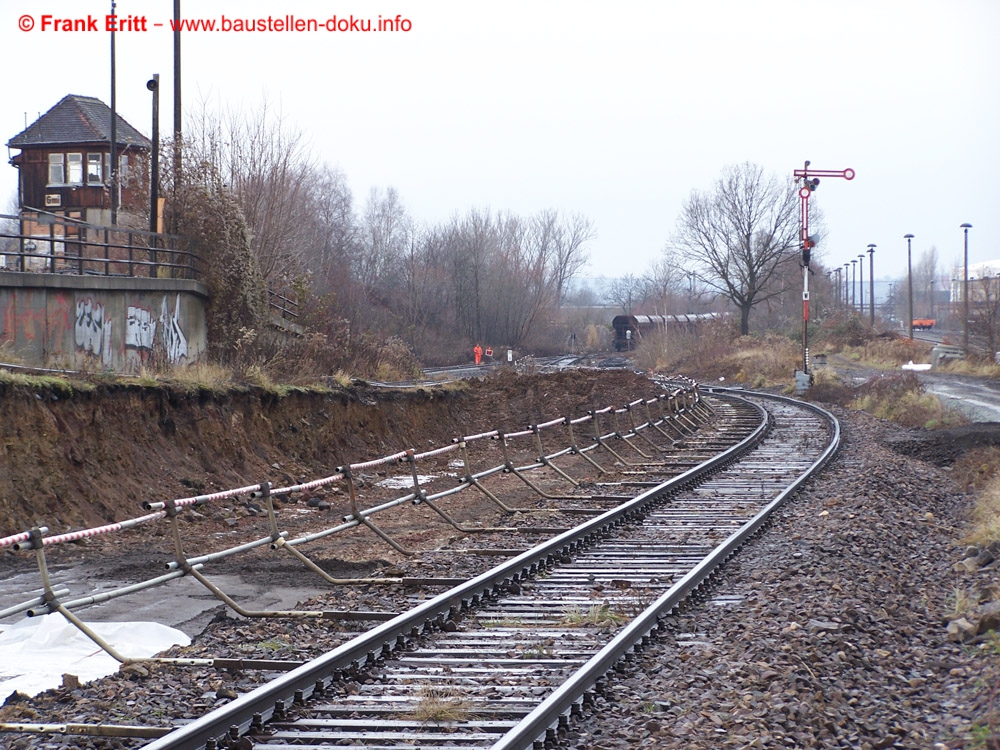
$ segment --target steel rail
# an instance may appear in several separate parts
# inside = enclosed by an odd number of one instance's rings
[[[638,646],[653,630],[658,628],[663,617],[706,582],[710,575],[735,554],[737,549],[759,532],[775,510],[779,508],[813,475],[824,467],[834,456],[840,445],[840,424],[831,413],[815,405],[776,395],[755,393],[754,397],[790,402],[821,415],[833,429],[831,440],[821,455],[789,485],[757,514],[729,537],[627,626],[570,678],[564,682],[534,710],[492,746],[491,750],[527,750],[548,733],[558,728],[561,718],[567,716],[608,672]],[[736,395],[733,390],[725,389],[730,396]]]
[[[200,750],[210,743],[224,743],[227,737],[234,740],[289,709],[293,704],[309,698],[329,686],[336,676],[370,664],[401,646],[407,636],[446,621],[469,607],[470,603],[490,598],[525,576],[546,568],[557,559],[596,540],[603,532],[627,521],[664,495],[692,483],[730,463],[763,441],[768,429],[766,414],[758,405],[752,407],[760,415],[760,423],[744,440],[710,459],[644,492],[631,500],[508,560],[500,565],[437,596],[300,667],[147,745],[145,750]]]

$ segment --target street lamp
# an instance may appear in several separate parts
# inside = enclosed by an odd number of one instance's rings
[[[867,246],[869,255],[870,267],[870,324],[873,329],[875,325],[875,305],[874,282],[873,256],[876,245],[871,243]]]
[[[913,310],[912,308],[913,302],[912,281],[911,242],[915,235],[909,233],[903,236],[907,241],[907,270],[908,292],[908,302],[907,309],[908,315],[907,322],[909,339],[913,340]]]
[[[963,223],[960,227],[964,232],[964,261],[963,284],[963,350],[968,357],[969,347],[969,330],[968,326],[969,314],[969,295],[968,272],[968,230],[973,226],[969,223]]]
[[[850,265],[846,262],[844,265],[844,307],[847,308],[850,303],[849,283],[850,277]]]
[[[857,270],[857,260],[852,258],[851,263],[851,302],[852,314],[857,313],[857,296],[856,292]]]
[[[864,255],[860,253],[858,257],[859,259],[859,287],[860,309],[860,314],[863,320],[865,311],[864,294],[863,267]]]
[[[154,74],[152,78],[147,82],[146,87],[152,94],[152,143],[150,177],[150,212],[149,225],[151,234],[159,231],[158,217],[159,177],[159,74]]]

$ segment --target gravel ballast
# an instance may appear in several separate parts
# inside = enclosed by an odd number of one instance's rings
[[[957,589],[985,599],[996,596],[997,562],[968,573],[961,564],[965,548],[958,544],[972,499],[957,490],[947,472],[882,447],[897,428],[860,413],[839,413],[845,440],[838,457],[824,473],[781,510],[770,530],[742,550],[704,602],[689,607],[626,673],[611,684],[598,721],[581,724],[568,745],[589,750],[628,748],[996,748],[1000,652],[995,634],[969,638],[968,644],[949,640],[948,622]]]

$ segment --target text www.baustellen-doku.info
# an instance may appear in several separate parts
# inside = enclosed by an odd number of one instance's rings
[[[20,31],[51,34],[98,32],[140,33],[161,30],[210,33],[330,33],[410,32],[413,26],[412,21],[400,15],[392,17],[380,15],[374,18],[366,18],[349,15],[332,15],[320,18],[299,16],[292,14],[278,16],[242,17],[227,15],[199,18],[168,18],[158,19],[146,15],[124,14],[61,16],[44,13],[22,14],[17,21]]]

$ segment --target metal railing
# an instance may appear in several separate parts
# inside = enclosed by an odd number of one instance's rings
[[[465,533],[491,533],[515,529],[464,524],[451,516],[438,502],[466,490],[483,494],[507,512],[536,512],[546,516],[554,507],[544,503],[538,508],[509,508],[483,481],[500,473],[513,473],[544,499],[559,498],[542,491],[524,474],[547,469],[575,487],[581,485],[553,462],[569,454],[581,455],[600,475],[610,472],[593,458],[603,451],[616,461],[625,447],[645,457],[638,444],[643,432],[661,434],[670,443],[695,431],[699,423],[708,419],[712,411],[701,397],[696,383],[679,381],[669,391],[649,399],[639,399],[619,408],[607,407],[574,419],[561,417],[514,432],[491,431],[457,437],[446,445],[419,453],[411,449],[337,467],[335,474],[288,486],[274,486],[266,481],[203,495],[143,503],[144,515],[105,525],[51,535],[44,525],[0,538],[0,550],[34,552],[43,589],[24,593],[27,600],[0,611],[0,619],[24,612],[30,616],[58,613],[119,663],[156,663],[161,665],[290,671],[289,678],[301,673],[304,664],[291,661],[173,657],[128,658],[75,615],[73,611],[159,586],[186,576],[194,579],[242,617],[390,620],[399,628],[397,613],[314,610],[269,611],[245,609],[202,572],[204,565],[261,548],[288,555],[329,583],[342,586],[377,583],[407,583],[408,578],[334,578],[298,547],[358,529],[368,531],[405,556],[414,554],[375,523],[374,518],[402,505],[424,506],[451,527]],[[45,549],[159,522],[168,522],[177,559],[166,564],[166,572],[131,584],[70,600],[70,591],[51,579]],[[245,496],[264,504],[266,530],[256,538],[229,548],[196,556],[189,556],[178,519],[186,509]],[[274,502],[335,484],[343,484],[350,510],[334,525],[296,537],[279,527]],[[398,486],[402,494],[371,507],[363,507],[358,491],[363,472],[375,469],[405,479]],[[455,484],[430,493],[423,485],[434,477],[420,475],[417,463],[433,461],[434,466],[448,453],[461,468]],[[479,591],[493,587],[496,581],[485,574],[469,582],[435,580],[460,586],[426,605],[438,613],[447,613],[471,587]],[[78,726],[75,733],[150,737],[159,727]],[[204,747],[202,722],[180,731],[164,747]],[[558,535],[539,549],[557,549],[566,544],[567,529],[535,528],[536,532]],[[518,452],[536,457],[529,464],[516,466],[509,450],[513,440],[532,444]],[[469,457],[473,445],[483,448],[498,441],[503,461],[496,465],[496,451],[484,449],[475,464]],[[543,431],[565,448],[546,451],[541,440]],[[68,728],[40,724],[39,733],[66,733]],[[28,726],[0,724],[0,731],[35,731]],[[594,431],[581,446],[573,427]],[[600,518],[622,514],[635,500],[616,510],[601,513]],[[326,661],[353,646],[353,642],[322,658]],[[378,625],[370,631],[375,637],[390,626]],[[646,416],[640,424],[634,418],[640,410]],[[244,724],[242,715],[232,723]]]
[[[299,302],[275,291],[272,289],[268,289],[268,300],[270,309],[285,319],[297,319],[299,316]]]
[[[26,209],[20,216],[0,215],[0,270],[20,272],[200,280],[201,274],[197,255],[191,250],[189,242],[181,237],[132,228],[100,226],[54,214],[40,209]]]

